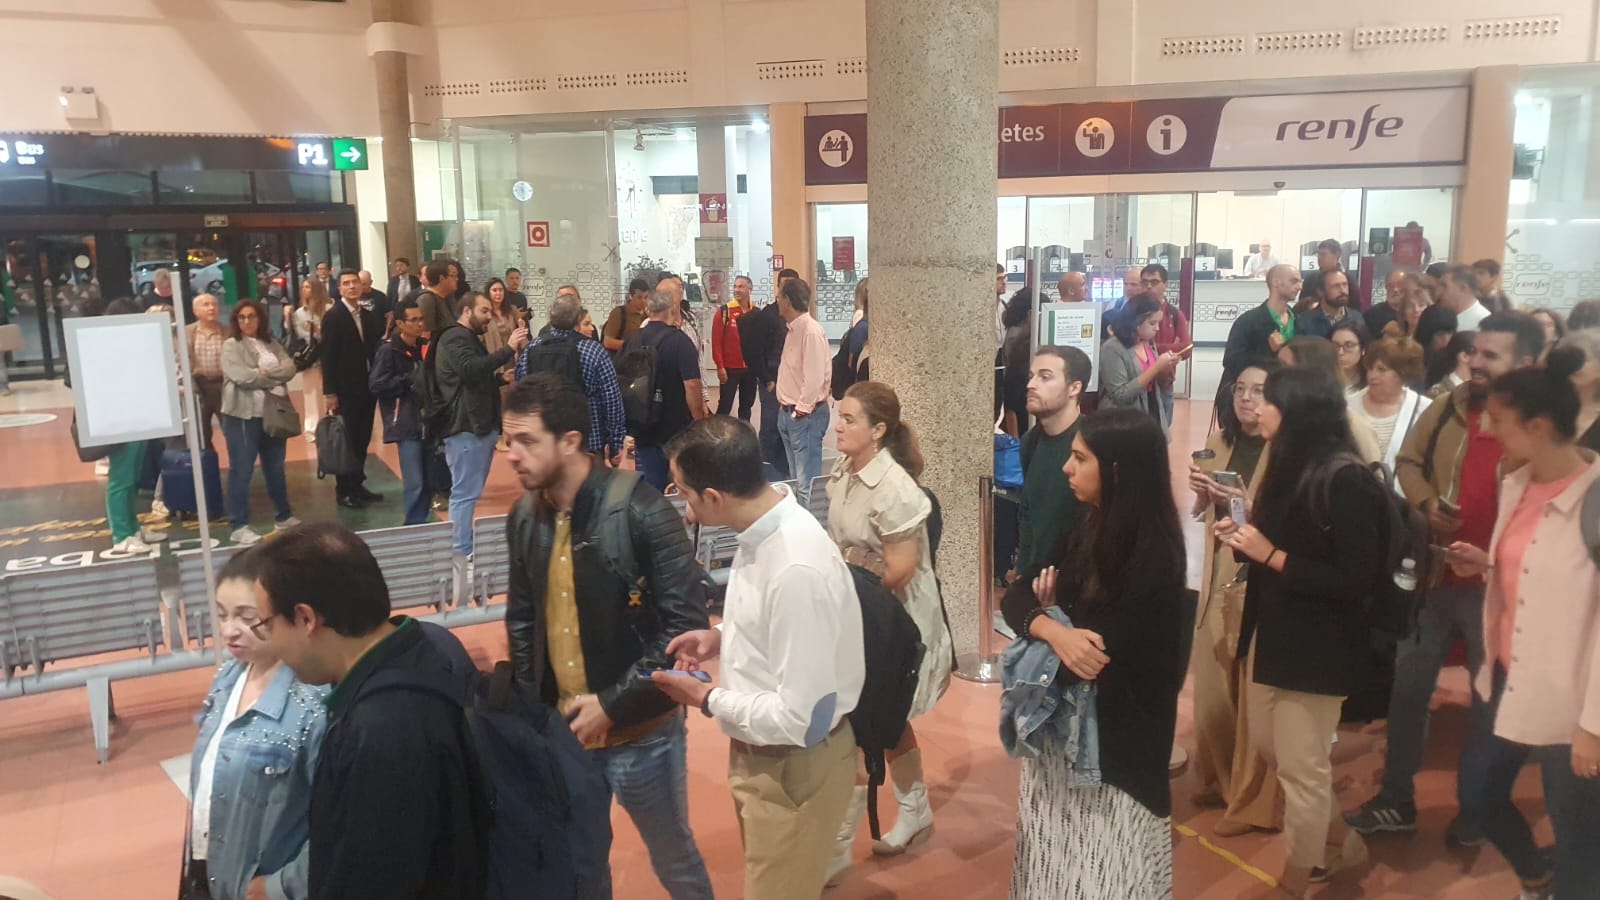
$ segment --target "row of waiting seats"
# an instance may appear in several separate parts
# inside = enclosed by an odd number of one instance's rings
[[[110,685],[113,680],[215,665],[207,575],[202,552],[193,548],[162,557],[130,559],[69,568],[12,573],[0,577],[0,698],[82,687],[87,688],[96,749],[102,763],[109,757],[109,725],[113,712]],[[509,556],[505,537],[506,515],[479,518],[475,522],[475,581],[469,604],[453,607],[450,586],[452,531],[447,521],[361,532],[383,570],[395,610],[428,610],[425,617],[450,627],[502,619],[505,606],[490,599],[504,595],[509,579]],[[726,527],[694,526],[684,514],[685,528],[713,587],[723,589],[737,546],[737,534]],[[826,526],[827,508],[825,477],[814,479],[809,509]],[[212,577],[239,551],[239,547],[219,547],[211,550]],[[46,671],[47,666],[111,654],[125,655],[114,661]],[[686,512],[684,499],[674,490],[667,497],[681,515]]]

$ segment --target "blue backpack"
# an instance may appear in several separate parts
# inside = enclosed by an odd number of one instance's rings
[[[460,643],[444,629],[424,623],[433,642],[465,671],[464,692],[452,695],[442,686],[406,679],[404,673],[383,673],[383,688],[404,687],[440,695],[462,706],[469,747],[474,758],[489,829],[486,900],[612,900],[609,864],[611,795],[600,766],[574,737],[564,719],[542,701],[533,688],[514,679],[510,662],[499,662],[491,674],[475,669]]]

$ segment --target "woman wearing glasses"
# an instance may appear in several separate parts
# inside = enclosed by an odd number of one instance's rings
[[[217,673],[199,714],[199,733],[191,756],[190,787],[191,806],[180,900],[241,900],[249,895],[300,898],[308,896],[308,818],[312,775],[326,723],[323,699],[328,689],[303,684],[272,653],[263,637],[268,621],[256,604],[256,554],[246,549],[229,561],[218,578],[216,624],[231,657]]]
[[[1367,386],[1365,356],[1372,339],[1364,325],[1347,319],[1334,326],[1329,337],[1335,351],[1340,383],[1347,395],[1355,394]]]

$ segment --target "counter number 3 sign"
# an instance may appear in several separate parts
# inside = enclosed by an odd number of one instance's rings
[[[527,225],[527,246],[532,247],[538,247],[547,248],[551,246],[549,225],[548,221],[529,221]]]

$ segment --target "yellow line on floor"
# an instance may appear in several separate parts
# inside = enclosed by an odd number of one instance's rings
[[[1232,852],[1215,844],[1188,826],[1174,823],[1173,827],[1182,836],[1198,840],[1202,847],[1267,885],[1271,887],[1277,887],[1278,883],[1274,877],[1247,862]]]

